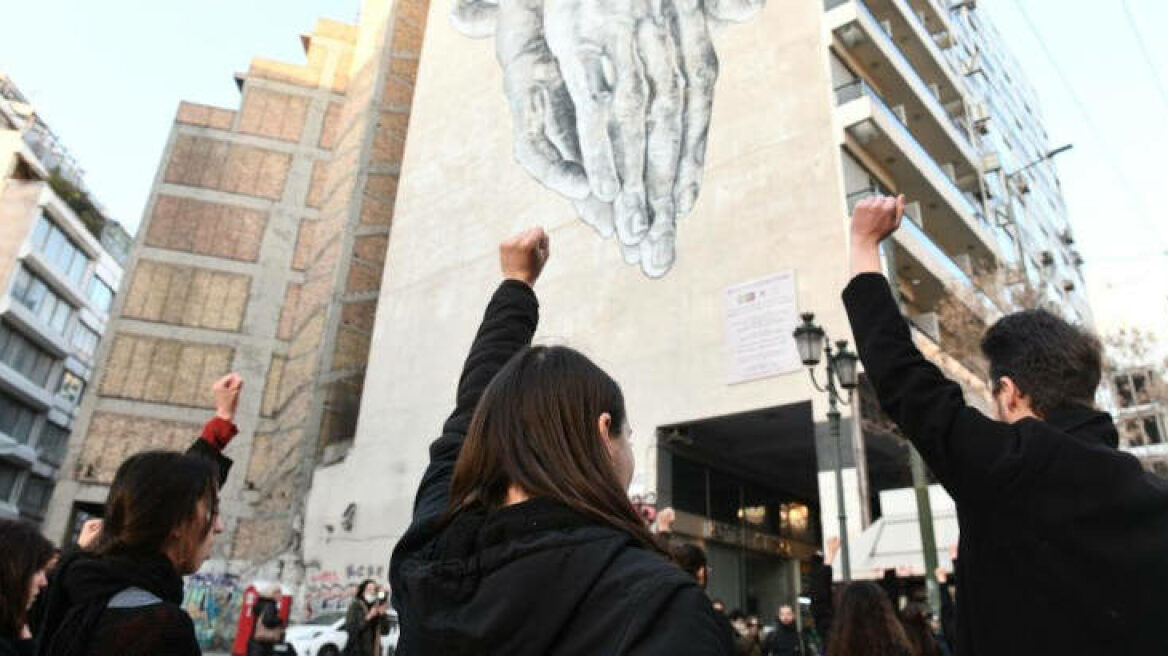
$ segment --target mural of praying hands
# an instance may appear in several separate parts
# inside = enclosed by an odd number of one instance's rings
[[[710,23],[746,20],[760,9],[766,0],[455,0],[452,23],[467,36],[483,37],[495,33],[497,56],[504,71],[505,91],[511,105],[515,158],[538,182],[574,201],[580,216],[606,238],[615,232],[627,261],[639,264],[649,277],[662,277],[674,263],[677,218],[691,211],[699,194],[718,63],[710,36]]]

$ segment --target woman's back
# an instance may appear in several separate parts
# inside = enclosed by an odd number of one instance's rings
[[[399,582],[416,619],[409,631],[416,653],[469,654],[650,654],[729,653],[728,640],[724,652],[697,649],[727,640],[713,617],[712,607],[693,579],[660,556],[637,545],[629,535],[593,521],[556,502],[537,499],[489,513],[480,511],[463,513],[422,550],[403,561]]]

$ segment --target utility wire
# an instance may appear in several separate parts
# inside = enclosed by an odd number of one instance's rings
[[[1121,5],[1130,28],[1139,46],[1140,52],[1148,69],[1153,82],[1157,89],[1161,100],[1164,104],[1165,109],[1168,110],[1168,90],[1163,83],[1158,70],[1155,64],[1150,50],[1139,28],[1129,4],[1128,0],[1121,0]]]
[[[1055,57],[1020,0],[1012,1],[1041,49],[1060,80],[1105,154],[1113,163],[1112,171],[1132,199],[1143,207],[1142,216],[1157,237],[1160,237],[1161,227],[1154,222],[1147,202],[1144,196],[1131,181],[1123,170],[1121,161],[1095,122],[1082,98],[1077,92]]]

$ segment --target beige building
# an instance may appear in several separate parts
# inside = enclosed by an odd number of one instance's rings
[[[20,517],[39,523],[44,518],[87,387],[93,377],[97,346],[107,327],[114,290],[118,287],[129,238],[119,224],[108,218],[87,191],[80,167],[11,79],[0,72],[0,517]]]
[[[693,90],[714,94],[709,133],[689,132],[678,160],[701,164],[700,192],[692,209],[635,244],[628,233],[630,214],[592,179],[589,190],[559,178],[551,192],[538,155],[557,147],[570,167],[581,159],[563,133],[533,149],[528,139],[574,111],[586,115],[588,97],[527,98],[511,33],[489,40],[494,24],[451,18],[448,2],[367,0],[357,27],[322,21],[306,40],[305,67],[256,60],[242,82],[239,112],[184,104],[178,114],[101,358],[105,368],[84,407],[67,468],[74,476],[55,498],[49,528],[59,536],[79,513],[96,511],[120,458],[146,446],[180,447],[193,436],[211,401],[203,390],[217,374],[232,368],[248,378],[239,420],[242,433],[229,450],[238,467],[224,494],[229,531],[219,542],[218,560],[193,582],[221,596],[254,578],[279,578],[297,593],[297,612],[318,615],[342,607],[359,578],[385,578],[390,550],[405,529],[428,447],[451,408],[459,367],[488,295],[497,282],[496,243],[510,233],[538,222],[552,233],[554,259],[539,285],[542,319],[538,339],[571,345],[589,354],[623,384],[639,463],[633,493],[679,509],[678,532],[707,547],[715,570],[710,592],[734,605],[766,614],[799,592],[801,567],[825,537],[838,533],[834,450],[826,425],[827,404],[799,365],[790,336],[800,311],[811,311],[834,338],[849,337],[839,293],[847,281],[847,216],[854,201],[882,189],[906,194],[912,206],[888,258],[920,345],[976,398],[985,396],[977,365],[956,346],[968,329],[943,309],[957,301],[973,330],[1011,307],[1018,295],[994,290],[1029,286],[1079,320],[1090,319],[1033,94],[999,79],[1005,69],[1022,78],[971,3],[951,13],[936,0],[829,0],[826,4],[774,1],[720,29],[722,16],[698,16],[702,56],[686,60]],[[908,466],[904,445],[883,429],[870,398],[863,395],[845,413],[842,476],[853,569],[898,564],[922,568],[921,546],[903,512]],[[703,98],[653,105],[655,121],[694,124]],[[939,553],[955,538],[952,510],[941,494],[936,501]],[[209,637],[215,618],[198,602],[190,609]],[[491,16],[493,1],[456,2]],[[598,204],[615,216],[617,249]],[[622,199],[646,194],[626,179]],[[709,68],[711,49],[721,66],[715,86]],[[764,319],[768,330],[750,332],[751,317]],[[556,13],[540,26],[573,19]],[[545,46],[564,48],[550,31]]]

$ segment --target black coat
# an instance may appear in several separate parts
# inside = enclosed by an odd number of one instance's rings
[[[529,344],[537,325],[538,305],[532,289],[521,283],[507,280],[495,292],[469,354],[457,391],[457,406],[431,450],[431,461],[418,491],[412,524],[394,551],[390,571],[393,600],[402,627],[397,653],[403,656],[445,656],[503,654],[510,656],[657,654],[673,656],[730,654],[733,648],[715,618],[712,606],[694,579],[658,555],[638,546],[630,536],[584,517],[555,502],[537,499],[492,512],[464,511],[445,527],[436,523],[447,510],[451,475],[474,409],[486,385],[512,356]]]
[[[1117,432],[1109,416],[1084,407],[1055,410],[1043,421],[1028,418],[1011,425],[994,421],[964,403],[961,388],[925,359],[915,347],[886,280],[878,274],[862,274],[850,283],[843,295],[860,354],[883,407],[916,447],[956,503],[961,534],[958,568],[957,651],[961,656],[988,654],[1168,654],[1168,482],[1144,471],[1137,459],[1114,448]]]
[[[13,640],[0,636],[0,656],[32,656],[35,652],[35,642],[32,640]]]

